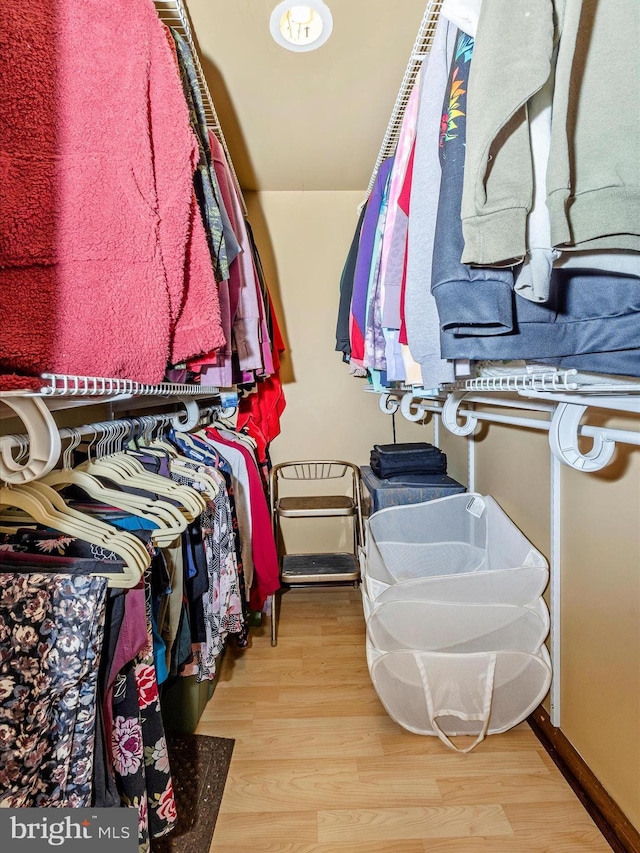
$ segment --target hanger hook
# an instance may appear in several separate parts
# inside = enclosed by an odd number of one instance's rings
[[[130,426],[127,420],[119,421],[117,425],[116,444],[116,452],[124,452],[126,441],[130,434]]]
[[[44,475],[53,469],[59,457],[61,448],[60,434],[56,423],[44,400],[38,397],[7,397],[2,400],[8,407],[12,409],[25,425],[29,441],[29,451],[25,464],[19,464],[12,454],[10,443],[5,437],[0,437],[0,477],[6,484],[29,482]]]
[[[79,430],[73,427],[69,429],[71,441],[65,449],[63,454],[62,465],[65,470],[72,468],[72,459],[73,451],[78,447],[81,442],[81,434]]]
[[[163,438],[165,434],[167,425],[168,426],[173,424],[171,415],[167,414],[162,414],[159,418],[157,424],[158,430],[155,437],[159,440]]]
[[[200,416],[200,411],[197,400],[186,398],[179,398],[185,409],[186,418],[182,421],[179,413],[174,413],[171,417],[172,423],[177,430],[184,432],[189,432],[197,426]]]
[[[110,423],[111,439],[109,451],[110,455],[114,455],[118,451],[121,432],[121,427],[116,420]]]
[[[97,425],[100,431],[100,438],[97,447],[97,451],[99,458],[103,458],[108,454],[106,453],[107,447],[107,438],[109,431],[109,426],[106,422],[102,422]]]
[[[102,435],[100,446],[101,456],[105,457],[109,455],[111,450],[111,446],[112,426],[110,422],[105,422],[101,423]]]
[[[144,441],[147,446],[152,442],[153,433],[154,419],[149,416],[143,416],[144,426],[143,434],[144,438]]]
[[[13,441],[17,443],[17,447],[16,451],[13,455],[16,463],[21,463],[28,453],[29,447],[29,442],[27,437],[22,434],[14,434],[7,436],[7,441]]]

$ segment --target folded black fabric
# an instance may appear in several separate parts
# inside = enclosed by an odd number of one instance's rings
[[[460,486],[457,482],[445,474],[407,473],[396,474],[380,480],[382,487],[400,487],[422,489],[449,486]]]
[[[370,455],[370,466],[377,477],[384,479],[395,475],[415,473],[428,474],[446,474],[447,466],[446,455],[436,447],[426,442],[414,442],[397,444],[375,445]]]

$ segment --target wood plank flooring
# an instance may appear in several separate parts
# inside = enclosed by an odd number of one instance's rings
[[[606,853],[611,849],[525,722],[506,734],[489,737],[468,755],[459,755],[445,748],[438,739],[407,733],[387,716],[369,680],[364,651],[364,624],[359,590],[352,588],[290,590],[282,597],[278,647],[271,648],[268,624],[252,631],[252,648],[226,652],[217,688],[200,721],[198,733],[236,738],[232,763],[210,853],[519,853]]]

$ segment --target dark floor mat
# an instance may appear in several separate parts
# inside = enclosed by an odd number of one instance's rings
[[[231,739],[189,734],[167,734],[169,756],[178,814],[177,826],[168,836],[150,842],[152,853],[209,853],[211,843],[224,789],[235,741]]]

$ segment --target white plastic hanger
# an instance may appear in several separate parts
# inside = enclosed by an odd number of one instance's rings
[[[71,514],[61,497],[52,489],[48,495],[44,489],[35,490],[26,485],[12,487],[0,486],[0,510],[5,507],[17,507],[23,510],[37,522],[60,532],[114,552],[124,560],[124,571],[120,573],[99,572],[94,574],[107,577],[109,581],[109,586],[128,588],[136,586],[151,563],[151,558],[144,544],[125,531],[120,531],[96,519],[86,516],[79,518],[75,511]]]
[[[167,478],[149,472],[134,458],[122,452],[118,452],[93,460],[89,457],[87,461],[77,466],[77,470],[110,479],[117,483],[121,483],[165,497],[180,504],[187,521],[191,522],[203,511],[206,505],[205,500],[192,489],[175,483]]]
[[[219,482],[211,474],[204,470],[207,466],[192,462],[191,465],[196,464],[198,468],[188,467],[176,459],[170,463],[172,472],[176,473],[194,482],[194,488],[205,493],[210,500],[213,500],[220,490],[221,486]]]
[[[80,442],[80,433],[72,429],[72,440],[63,454],[63,468],[47,475],[38,482],[53,488],[62,488],[69,485],[74,485],[80,488],[89,496],[102,503],[123,510],[153,523],[157,529],[152,532],[152,540],[160,547],[167,547],[187,528],[187,521],[178,508],[164,501],[159,500],[153,502],[146,498],[107,488],[96,478],[89,473],[71,468],[71,453]],[[38,483],[32,484],[37,487]]]

